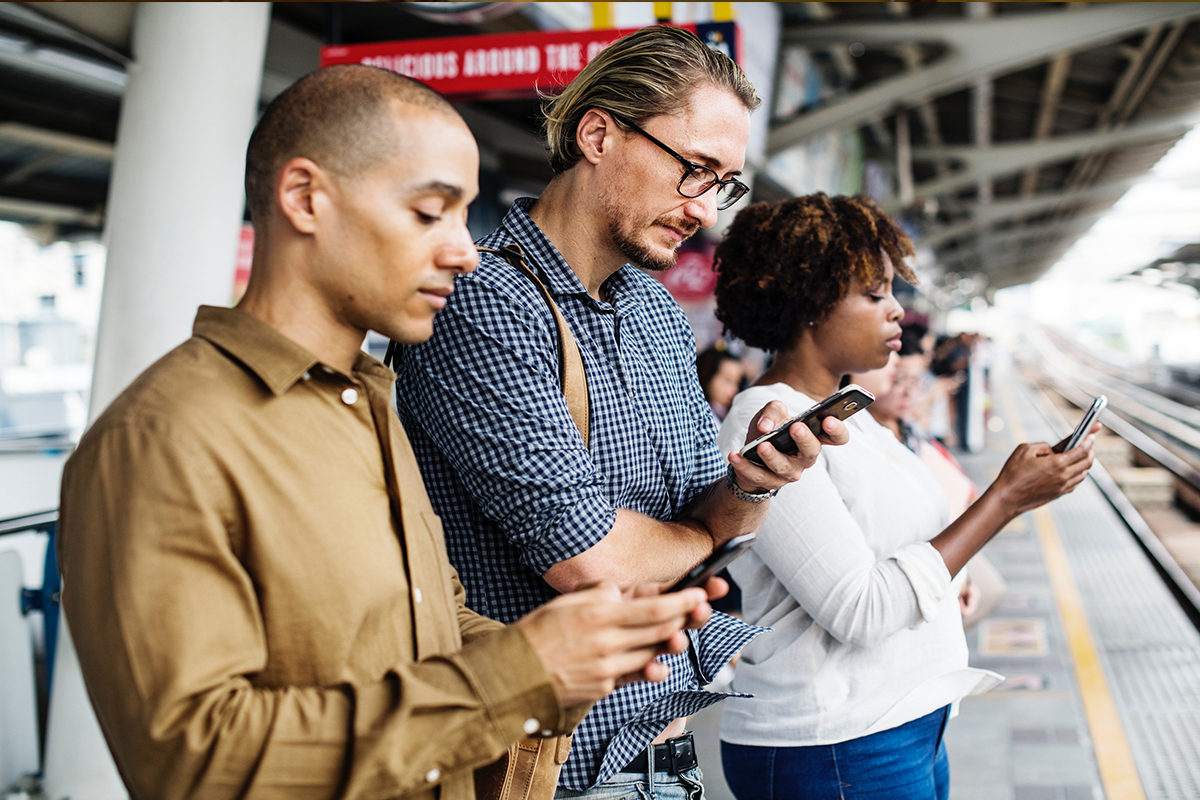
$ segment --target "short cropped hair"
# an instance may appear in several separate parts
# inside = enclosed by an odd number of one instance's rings
[[[739,212],[715,252],[717,316],[727,330],[750,345],[774,352],[792,346],[804,324],[821,322],[848,293],[853,277],[870,286],[883,279],[885,269],[882,253],[887,253],[896,273],[914,284],[917,279],[904,260],[914,253],[908,234],[866,195],[832,197],[819,193],[775,203],[758,202]]]
[[[631,123],[639,125],[656,115],[677,113],[687,106],[695,89],[706,83],[731,91],[751,112],[762,103],[753,86],[737,64],[727,56],[707,46],[693,34],[680,28],[657,25],[641,29],[618,40],[600,52],[559,95],[547,98],[543,105],[544,125],[551,168],[555,174],[567,171],[583,157],[575,139],[579,124],[590,109],[608,111],[620,124]]]
[[[252,219],[264,223],[271,209],[275,181],[282,166],[294,157],[306,157],[340,177],[358,177],[395,154],[396,142],[388,116],[398,103],[441,111],[457,117],[457,112],[441,95],[419,82],[383,69],[361,65],[339,65],[322,69],[303,77],[271,101],[251,135],[246,156],[245,188]]]

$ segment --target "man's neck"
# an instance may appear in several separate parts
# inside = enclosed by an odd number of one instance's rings
[[[281,260],[287,258],[288,254],[268,253],[265,248],[255,250],[250,283],[237,308],[257,318],[314,355],[323,363],[349,373],[352,369],[367,332],[353,328],[338,320],[327,304],[321,301],[319,294],[298,277],[300,270],[285,268]]]
[[[621,269],[626,262],[604,222],[604,215],[592,192],[582,186],[576,170],[572,169],[555,177],[529,211],[531,219],[558,250],[592,297],[601,301],[601,285],[612,275]]]

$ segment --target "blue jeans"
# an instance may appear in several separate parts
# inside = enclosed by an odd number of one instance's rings
[[[555,800],[703,800],[702,772],[698,766],[673,775],[667,772],[656,772],[651,776],[645,773],[633,773],[619,772],[606,781],[589,790],[579,792],[559,787],[555,795]]]
[[[722,742],[722,759],[726,781],[738,800],[790,800],[797,797],[806,800],[947,800],[949,793],[949,770],[943,735],[949,712],[948,706],[896,728],[836,744],[798,747],[772,747],[741,745]]]

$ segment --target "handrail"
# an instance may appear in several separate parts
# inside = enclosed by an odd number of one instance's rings
[[[0,521],[0,536],[29,531],[42,530],[58,522],[59,513],[57,508],[47,511],[34,513],[6,519]]]

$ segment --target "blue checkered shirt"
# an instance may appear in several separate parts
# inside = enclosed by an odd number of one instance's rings
[[[515,240],[554,296],[581,350],[590,394],[590,448],[585,446],[560,389],[555,325],[549,310],[532,282],[500,258],[483,253],[477,271],[459,278],[447,307],[438,314],[430,342],[401,350],[398,366],[398,409],[414,448],[434,507],[442,519],[449,555],[466,588],[469,607],[507,624],[557,595],[540,576],[553,565],[590,549],[612,529],[618,508],[631,509],[662,520],[677,520],[696,495],[724,473],[725,464],[715,443],[716,424],[695,375],[695,342],[685,315],[659,282],[627,264],[602,287],[608,302],[594,300],[553,245],[527,215],[532,198],[515,203],[499,229],[480,241],[494,248]],[[637,755],[672,719],[693,714],[729,695],[701,689],[736,652],[763,630],[716,613],[711,621],[692,637],[699,674],[688,654],[663,658],[672,670],[664,683],[627,685],[597,704],[579,727],[559,785],[581,791],[608,779]]]

